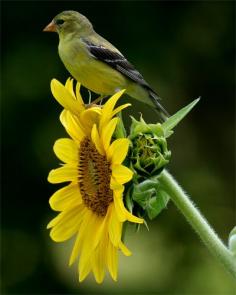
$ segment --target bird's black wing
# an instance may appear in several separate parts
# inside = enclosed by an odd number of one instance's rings
[[[164,109],[160,103],[160,98],[157,94],[144,79],[143,77],[127,59],[122,55],[118,52],[113,51],[101,45],[96,45],[91,42],[87,40],[83,40],[86,44],[89,51],[92,56],[101,61],[105,63],[118,71],[128,78],[137,83],[147,90],[149,94],[150,99],[151,99],[161,115],[164,121],[169,117],[168,112]]]
[[[135,82],[139,84],[148,90],[154,93],[156,93],[155,92],[144,79],[143,77],[135,68],[124,56],[117,52],[111,50],[100,45],[96,45],[86,40],[83,40],[86,44],[89,51],[95,58],[105,63],[118,71],[128,78]]]

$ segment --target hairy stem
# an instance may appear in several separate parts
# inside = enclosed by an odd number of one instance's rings
[[[163,186],[170,197],[175,204],[200,237],[210,251],[218,260],[222,262],[228,271],[236,278],[236,264],[232,254],[219,238],[207,221],[200,212],[194,205],[190,199],[168,171],[164,170],[160,176],[159,180],[162,186]]]

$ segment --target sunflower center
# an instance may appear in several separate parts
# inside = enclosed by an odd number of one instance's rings
[[[85,137],[80,143],[79,166],[79,184],[82,197],[85,205],[95,213],[99,216],[105,216],[109,205],[113,200],[113,194],[110,188],[110,181],[111,175],[110,164],[107,160],[106,157],[99,154],[95,146],[89,138]]]

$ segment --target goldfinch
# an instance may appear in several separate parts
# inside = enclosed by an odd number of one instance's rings
[[[75,11],[64,11],[59,14],[45,27],[43,31],[50,32],[57,32],[59,36],[59,44],[58,49],[59,55],[66,68],[75,79],[88,89],[100,95],[101,97],[113,94],[122,89],[126,89],[126,93],[132,97],[157,109],[163,121],[169,116],[167,112],[162,106],[159,101],[160,99],[156,93],[149,85],[131,63],[122,55],[120,51],[109,42],[95,32],[91,23],[85,16]]]

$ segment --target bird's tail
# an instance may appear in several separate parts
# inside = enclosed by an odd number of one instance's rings
[[[153,91],[149,91],[149,96],[153,102],[154,105],[156,110],[158,113],[162,121],[165,122],[170,116],[169,114],[161,104],[160,102],[161,98],[154,92]]]

